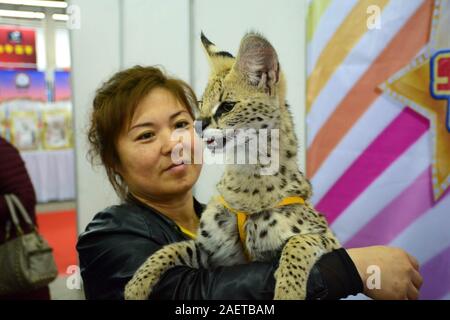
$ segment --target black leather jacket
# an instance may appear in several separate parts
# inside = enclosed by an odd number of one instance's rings
[[[77,245],[86,299],[123,299],[124,287],[139,267],[147,258],[164,245],[189,239],[174,222],[152,208],[134,200],[120,205],[109,207],[97,214],[80,236]],[[226,267],[218,267],[211,269],[197,269],[181,266],[175,267],[167,271],[152,292],[150,299],[272,299],[275,285],[274,272],[277,266],[277,260],[271,263],[253,262],[248,264]],[[361,280],[352,262],[344,250],[340,249],[323,256],[314,267],[309,277],[307,288],[307,299],[339,298],[360,292],[362,288]],[[200,216],[204,206],[194,199],[195,212]]]

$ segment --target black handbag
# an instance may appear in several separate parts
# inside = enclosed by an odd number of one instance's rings
[[[13,239],[7,239],[4,243],[0,245],[0,295],[5,295],[31,291],[47,285],[57,277],[58,272],[53,255],[53,251],[46,241],[42,238],[19,199],[14,194],[8,194],[4,196],[8,207],[12,222],[16,231],[17,237]],[[16,209],[17,209],[23,219],[32,231],[25,234],[20,225]]]

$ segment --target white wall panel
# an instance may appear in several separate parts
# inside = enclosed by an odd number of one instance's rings
[[[200,35],[202,30],[207,37],[221,49],[236,55],[240,41],[245,33],[252,30],[260,32],[270,41],[277,51],[282,69],[287,79],[287,99],[293,113],[296,132],[300,143],[299,164],[303,169],[305,166],[304,129],[305,73],[305,49],[306,1],[290,0],[277,1],[273,0],[229,0],[225,1],[217,0],[193,0],[193,7],[193,61],[193,84],[197,94],[201,94],[205,87],[208,77],[209,69],[205,55],[201,46]],[[215,185],[222,174],[224,167],[217,165],[204,165],[200,179],[195,188],[195,192],[199,200],[205,202],[215,193]]]
[[[71,31],[72,84],[73,92],[73,104],[76,164],[78,233],[82,232],[95,214],[104,208],[117,202],[117,198],[104,173],[103,168],[92,168],[86,157],[88,149],[86,134],[95,90],[114,73],[120,69],[119,6],[119,0],[73,0],[70,4],[79,5],[81,12],[81,28]]]

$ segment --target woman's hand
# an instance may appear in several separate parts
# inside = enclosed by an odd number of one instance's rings
[[[348,249],[347,252],[353,261],[360,275],[364,285],[364,294],[373,299],[403,299],[416,300],[419,296],[419,290],[422,284],[423,280],[419,272],[419,265],[416,259],[401,249],[392,247],[382,246],[367,247]],[[371,288],[369,277],[375,277],[369,266],[377,266],[380,271],[380,288]]]

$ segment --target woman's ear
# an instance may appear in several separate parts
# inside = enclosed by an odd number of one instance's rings
[[[113,170],[114,174],[118,176],[123,180],[122,167],[120,164],[115,164],[113,168]]]
[[[119,155],[116,155],[112,158],[114,158],[114,162],[111,167],[112,170],[114,174],[118,176],[123,180],[123,170],[121,162],[119,157],[117,156]]]

